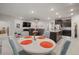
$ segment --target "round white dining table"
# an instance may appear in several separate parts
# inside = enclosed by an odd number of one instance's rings
[[[38,39],[34,40],[33,38],[29,38],[23,39],[25,38],[20,38],[20,40],[18,40],[19,43],[22,48],[27,52],[30,54],[38,54],[36,55],[41,54],[39,55],[43,54],[41,55],[46,54],[52,53],[50,52],[53,51],[54,47],[55,49],[56,43],[54,41],[48,38],[42,39]],[[41,42],[45,42],[43,41],[47,41],[52,43],[54,45],[50,48],[45,48],[41,46],[40,45]],[[32,40],[33,42],[31,44],[25,45],[20,44],[23,40],[24,41],[25,40]],[[37,35],[36,38],[38,37]]]

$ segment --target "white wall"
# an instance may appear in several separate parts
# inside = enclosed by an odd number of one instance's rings
[[[14,20],[14,24],[15,30],[13,31],[22,31],[22,24],[23,20],[17,19]],[[20,28],[18,28],[16,27],[18,23],[19,25],[20,23]]]
[[[79,38],[79,15],[75,15],[77,16],[73,16],[72,19],[72,28],[71,26],[72,32],[72,38],[75,39],[74,37],[75,33],[75,24],[77,24],[77,33],[78,37],[76,38]]]
[[[10,16],[0,14],[0,26],[1,24],[5,26],[9,26],[9,35],[12,36],[14,35],[14,20],[16,19]]]

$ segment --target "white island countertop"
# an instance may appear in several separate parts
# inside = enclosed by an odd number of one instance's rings
[[[52,32],[59,32],[63,30],[51,30],[53,31],[49,31]]]

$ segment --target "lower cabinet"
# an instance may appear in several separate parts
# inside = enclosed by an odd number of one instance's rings
[[[50,39],[54,40],[56,43],[62,38],[62,32],[60,31],[58,32],[50,32]]]
[[[62,33],[63,36],[71,36],[71,30],[63,30]]]

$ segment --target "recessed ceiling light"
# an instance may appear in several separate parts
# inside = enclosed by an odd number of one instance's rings
[[[60,18],[61,18],[61,16],[57,16]]]
[[[34,12],[32,9],[31,13],[33,14]]]
[[[74,15],[74,13],[69,14],[72,15]]]
[[[70,11],[74,11],[74,9],[70,9]]]
[[[59,15],[58,11],[57,13],[56,11],[56,15]]]
[[[54,11],[54,8],[51,8],[50,11]]]
[[[52,18],[48,17],[48,21],[49,20]]]

